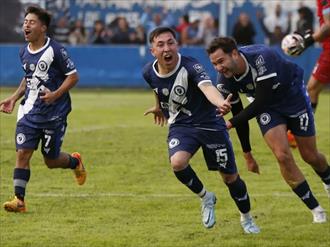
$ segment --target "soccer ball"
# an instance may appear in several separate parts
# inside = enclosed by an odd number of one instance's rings
[[[297,49],[291,49],[298,46],[302,43],[304,42],[303,39],[304,38],[300,35],[295,33],[291,34],[286,35],[282,40],[281,45],[281,47],[282,49],[285,54],[291,56],[298,56],[294,54],[293,54],[291,53]]]

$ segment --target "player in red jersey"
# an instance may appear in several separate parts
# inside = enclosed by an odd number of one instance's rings
[[[301,53],[315,42],[319,42],[323,49],[316,64],[307,84],[308,93],[310,97],[313,110],[315,113],[318,102],[319,95],[322,90],[326,84],[330,84],[330,23],[330,0],[317,0],[317,14],[319,21],[320,27],[313,33],[307,32],[304,36],[302,42],[298,44],[295,48],[295,55],[300,55]],[[294,148],[296,147],[296,142],[294,136],[291,132],[288,132],[288,138],[290,146]]]
[[[323,50],[316,64],[312,74],[308,82],[308,87],[307,85],[309,95],[311,99],[312,106],[314,111],[315,112],[318,101],[319,94],[326,84],[330,84],[330,23],[330,0],[317,0],[317,13],[320,25],[320,28],[316,30],[312,36],[315,42],[320,42],[322,46]]]
[[[317,106],[319,94],[326,84],[330,84],[330,25],[330,0],[317,0],[317,14],[319,21],[320,27],[313,33],[308,33],[304,34],[303,41],[299,43],[294,48],[295,52],[293,53],[296,55],[300,55],[301,53],[315,42],[319,42],[323,49],[315,66],[307,85],[308,91],[311,101],[313,110],[315,111]]]

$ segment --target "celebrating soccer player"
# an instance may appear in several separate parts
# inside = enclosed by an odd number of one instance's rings
[[[45,10],[35,6],[27,7],[23,27],[25,39],[28,43],[25,47],[20,50],[20,56],[25,75],[16,91],[9,97],[0,102],[0,111],[6,113],[12,113],[16,102],[24,95],[24,99],[20,103],[18,111],[16,131],[16,163],[13,177],[14,181],[15,199],[4,203],[5,210],[9,212],[26,212],[26,206],[24,200],[26,187],[30,177],[30,160],[34,151],[38,148],[38,145],[41,139],[41,149],[45,164],[50,168],[71,168],[75,175],[78,184],[81,185],[85,182],[86,176],[86,172],[82,162],[80,154],[76,152],[70,155],[60,151],[67,125],[67,116],[71,110],[71,103],[69,91],[78,81],[78,75],[74,63],[70,58],[65,48],[45,35],[51,20],[51,16]]]
[[[232,147],[226,127],[224,119],[217,116],[216,108],[222,115],[230,111],[230,96],[224,99],[212,83],[209,76],[199,62],[195,58],[179,55],[178,46],[174,31],[167,27],[159,27],[152,31],[150,35],[151,53],[157,60],[146,65],[143,71],[144,78],[155,93],[156,105],[144,113],[146,114],[154,114],[155,123],[160,125],[169,122],[168,148],[170,163],[177,179],[185,185],[194,193],[201,198],[202,206],[202,223],[207,228],[211,228],[215,223],[215,215],[214,210],[216,199],[214,192],[208,192],[188,162],[201,146],[206,163],[209,170],[219,171],[228,189],[240,212],[241,226],[246,233],[259,233],[259,229],[250,214],[250,201],[246,186],[238,173]]]
[[[324,155],[317,150],[313,114],[310,103],[303,80],[303,70],[295,64],[283,58],[273,50],[264,45],[254,45],[238,48],[234,40],[227,37],[220,37],[213,40],[207,48],[210,60],[219,74],[217,87],[225,98],[229,93],[233,95],[232,99],[233,109],[239,107],[234,105],[241,100],[238,93],[242,92],[254,99],[246,108],[237,109],[234,113],[234,117],[227,121],[227,129],[234,127],[239,128],[241,124],[256,116],[258,123],[265,140],[277,159],[283,177],[288,184],[312,212],[314,223],[322,223],[326,221],[326,213],[315,198],[304,176],[295,162],[288,143],[287,134],[287,129],[291,130],[296,137],[297,146],[304,161],[311,165],[323,182],[330,198],[330,168]]]

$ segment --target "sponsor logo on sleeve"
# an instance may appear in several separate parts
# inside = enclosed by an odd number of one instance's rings
[[[259,75],[263,75],[267,70],[265,66],[263,65],[265,65],[265,61],[262,55],[259,55],[258,58],[257,58],[255,63],[257,68],[258,74]]]
[[[204,69],[202,65],[198,63],[198,64],[193,65],[193,67],[197,73],[202,73],[200,72],[204,71]]]
[[[72,60],[71,59],[67,59],[66,63],[67,65],[66,64],[67,68],[72,69],[76,68],[75,67],[75,66]]]
[[[68,58],[68,54],[66,50],[64,49],[66,48],[61,48],[60,51],[63,58],[65,60]]]
[[[170,95],[169,94],[169,90],[167,88],[163,88],[162,90],[162,94],[166,96]]]

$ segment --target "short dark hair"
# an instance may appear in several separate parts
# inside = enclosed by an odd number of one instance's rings
[[[165,27],[165,26],[163,27],[158,27],[156,28],[151,32],[149,36],[149,40],[150,44],[154,41],[153,40],[161,34],[166,32],[170,32],[176,40],[176,35],[175,31],[171,28],[169,27]]]
[[[25,17],[29,14],[33,14],[37,15],[39,20],[45,25],[46,25],[47,29],[48,29],[51,21],[51,14],[44,9],[38,6],[29,6],[26,11],[24,17]]]
[[[233,50],[237,50],[237,45],[236,41],[232,38],[228,37],[218,37],[216,38],[215,38],[211,41],[206,50],[208,54],[209,55],[213,53],[218,49],[222,49],[224,53],[229,54],[227,53],[231,53]]]

